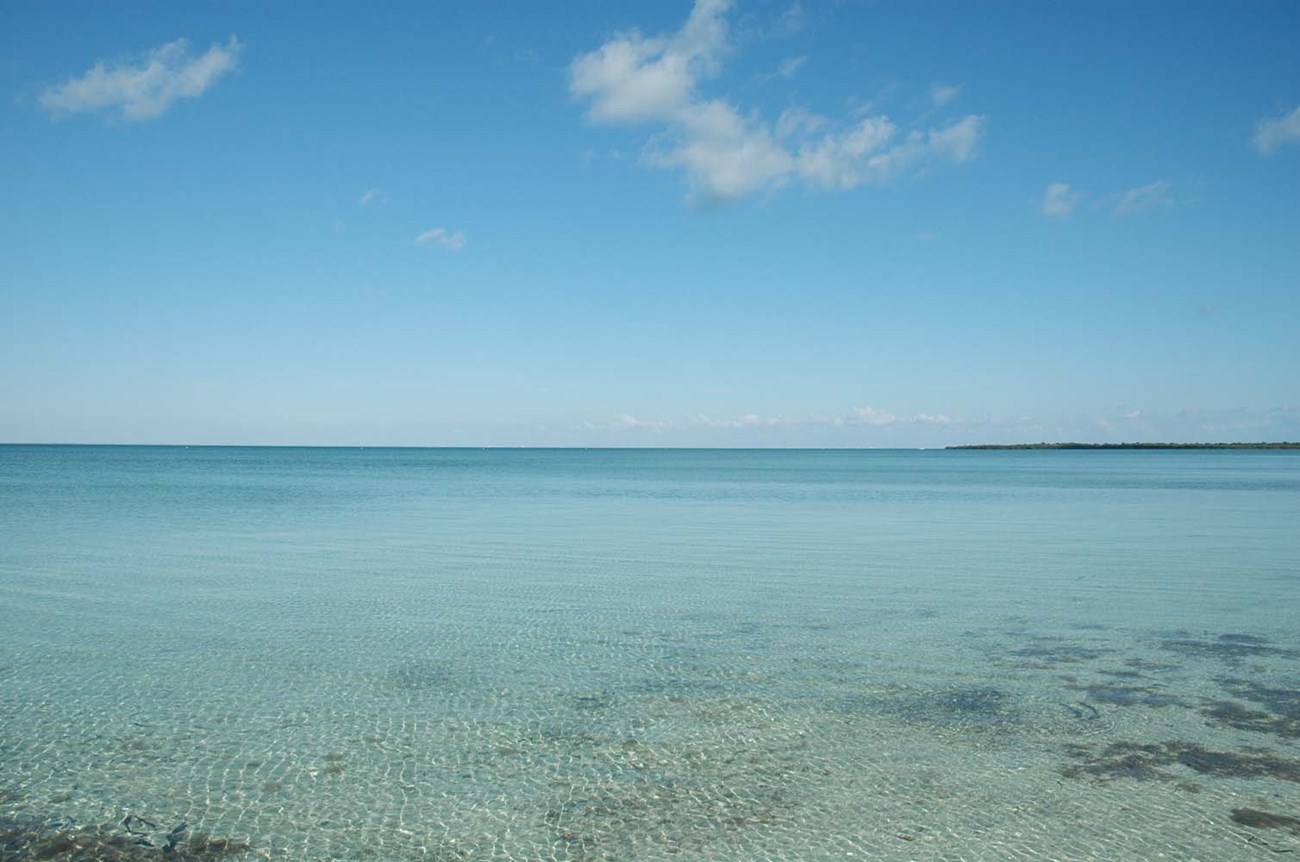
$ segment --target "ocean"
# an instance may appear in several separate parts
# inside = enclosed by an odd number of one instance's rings
[[[1254,860],[1299,849],[1300,781],[1300,451],[527,450],[0,446],[0,841],[4,859],[551,860]]]

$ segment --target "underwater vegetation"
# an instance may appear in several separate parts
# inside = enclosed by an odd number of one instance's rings
[[[1071,664],[1092,661],[1112,653],[1114,650],[1066,644],[1054,643],[1047,639],[1035,639],[1040,642],[1030,646],[1011,651],[1010,655],[1024,659],[1032,659],[1044,665]]]
[[[1262,710],[1252,709],[1231,701],[1211,701],[1200,712],[1209,719],[1211,724],[1255,732],[1272,734],[1284,738],[1295,738],[1300,735],[1300,728],[1295,717],[1270,713]]]
[[[1245,659],[1270,657],[1292,659],[1300,659],[1300,650],[1272,645],[1267,638],[1250,634],[1226,633],[1214,638],[1174,637],[1159,642],[1164,650],[1191,657],[1217,659],[1230,666],[1239,666]]]
[[[1071,744],[1065,748],[1078,761],[1061,769],[1061,774],[1070,778],[1090,778],[1102,782],[1119,779],[1144,780],[1178,780],[1180,775],[1167,771],[1169,767],[1182,766],[1204,775],[1235,778],[1254,778],[1265,777],[1300,783],[1300,760],[1283,758],[1263,749],[1247,748],[1234,752],[1212,750],[1197,743],[1174,741],[1161,743],[1116,742],[1107,744]]]
[[[1182,705],[1182,700],[1157,687],[1150,686],[1095,683],[1091,684],[1081,683],[1071,679],[1066,681],[1064,686],[1067,690],[1083,692],[1086,700],[1092,702],[1118,706],[1133,706],[1160,707]]]
[[[11,862],[22,860],[53,860],[61,862],[154,862],[161,860],[184,862],[211,862],[255,852],[247,840],[215,837],[189,830],[184,822],[165,830],[152,821],[130,814],[119,823],[81,826],[35,818],[0,817],[0,861]]]
[[[1294,835],[1300,836],[1300,819],[1285,815],[1281,815],[1250,808],[1236,808],[1231,813],[1231,819],[1236,823],[1258,829],[1280,829],[1288,831]]]
[[[1230,818],[1233,822],[1254,830],[1278,830],[1290,835],[1300,837],[1300,819],[1290,816],[1243,807],[1231,810]],[[1294,847],[1278,847],[1256,834],[1251,834],[1246,839],[1251,843],[1277,854],[1296,852]]]
[[[838,699],[838,705],[844,711],[888,716],[904,722],[965,731],[998,730],[1023,722],[1024,718],[1008,692],[990,686],[966,686],[928,690],[905,689],[881,694],[859,695]]]
[[[1264,708],[1253,708],[1229,700],[1208,701],[1202,712],[1213,724],[1274,735],[1286,739],[1300,739],[1300,689],[1267,686],[1247,680],[1221,678],[1220,683],[1230,694]]]
[[[1300,685],[1279,684],[1274,676],[1269,685],[1248,677],[1223,675],[1216,679],[1226,697],[1183,697],[1170,689],[1187,670],[1181,665],[1124,655],[1117,650],[1090,645],[1073,644],[1059,637],[1029,636],[1029,645],[1007,652],[1029,670],[1071,672],[1057,677],[1064,690],[1083,694],[1083,700],[1064,705],[1077,718],[1096,718],[1095,707],[1181,707],[1196,710],[1210,725],[1270,735],[1286,740],[1300,739]],[[1218,662],[1242,674],[1251,660],[1250,673],[1276,675],[1279,661],[1290,663],[1300,659],[1300,649],[1278,644],[1263,635],[1236,632],[1196,635],[1181,630],[1154,641],[1157,648],[1189,660]],[[1154,683],[1152,673],[1164,678]]]

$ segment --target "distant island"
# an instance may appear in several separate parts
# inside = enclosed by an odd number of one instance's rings
[[[1070,442],[1054,443],[1040,442],[1017,444],[979,444],[948,446],[944,449],[955,450],[1152,450],[1175,449],[1236,449],[1255,450],[1300,449],[1300,442],[1199,443],[1140,442],[1126,443],[1084,443]]]

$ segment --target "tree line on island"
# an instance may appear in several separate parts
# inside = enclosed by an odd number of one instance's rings
[[[1262,442],[1206,443],[1144,442],[1118,443],[1038,442],[1034,443],[1002,444],[974,444],[947,446],[949,450],[1136,450],[1169,449],[1240,449],[1253,450],[1300,449],[1300,442]]]

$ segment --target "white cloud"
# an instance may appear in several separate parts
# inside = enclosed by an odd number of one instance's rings
[[[1163,181],[1158,181],[1147,185],[1128,189],[1121,197],[1111,213],[1115,216],[1128,216],[1154,209],[1166,209],[1173,206],[1173,202],[1167,193],[1171,187],[1170,183]]]
[[[233,35],[224,46],[214,44],[200,57],[191,57],[186,39],[178,39],[154,49],[136,60],[112,64],[97,63],[83,76],[45,87],[39,98],[41,105],[54,117],[87,112],[114,112],[123,120],[143,120],[161,116],[176,100],[198,97],[222,77],[236,68],[242,45]]]
[[[962,89],[962,85],[947,85],[935,83],[930,86],[930,93],[931,99],[935,107],[943,107],[959,95]]]
[[[440,227],[427,230],[418,235],[413,242],[418,245],[432,243],[451,251],[459,251],[467,245],[467,239],[462,231],[449,232],[445,228]]]
[[[672,121],[684,105],[694,100],[693,90],[698,79],[716,72],[722,52],[726,49],[726,24],[723,17],[730,5],[728,0],[698,0],[683,28],[671,37],[645,38],[635,31],[617,36],[596,50],[575,59],[570,68],[571,93],[593,100],[588,115],[596,122]]]
[[[365,191],[358,201],[359,205],[363,207],[381,203],[384,197],[381,189],[377,188],[370,188]]]
[[[1284,144],[1300,145],[1300,106],[1275,118],[1261,120],[1256,123],[1253,139],[1253,145],[1261,154],[1270,155]]]
[[[1071,187],[1067,183],[1056,182],[1049,184],[1046,188],[1041,206],[1041,211],[1043,215],[1049,218],[1063,219],[1068,217],[1082,198],[1082,194],[1071,191]]]
[[[588,119],[597,123],[650,124],[660,128],[645,148],[644,161],[651,166],[682,169],[688,178],[691,202],[704,205],[731,202],[761,190],[780,188],[795,181],[823,189],[849,189],[865,184],[875,184],[943,162],[969,161],[987,126],[984,116],[970,115],[941,127],[904,132],[886,115],[863,116],[836,123],[800,108],[786,110],[772,126],[755,111],[744,111],[730,102],[700,96],[700,85],[718,72],[729,49],[726,16],[729,0],[697,0],[688,20],[676,34],[646,38],[635,32],[618,35],[594,51],[576,58],[570,66],[570,93],[588,102]],[[805,58],[798,58],[788,73],[793,74]]]
[[[646,161],[655,165],[684,168],[690,181],[692,201],[702,204],[719,203],[737,200],[766,186],[782,186],[792,169],[793,158],[774,138],[767,128],[738,114],[734,108],[721,100],[694,103],[683,108],[678,119],[681,134],[664,138],[662,147],[651,145],[646,152]]]

